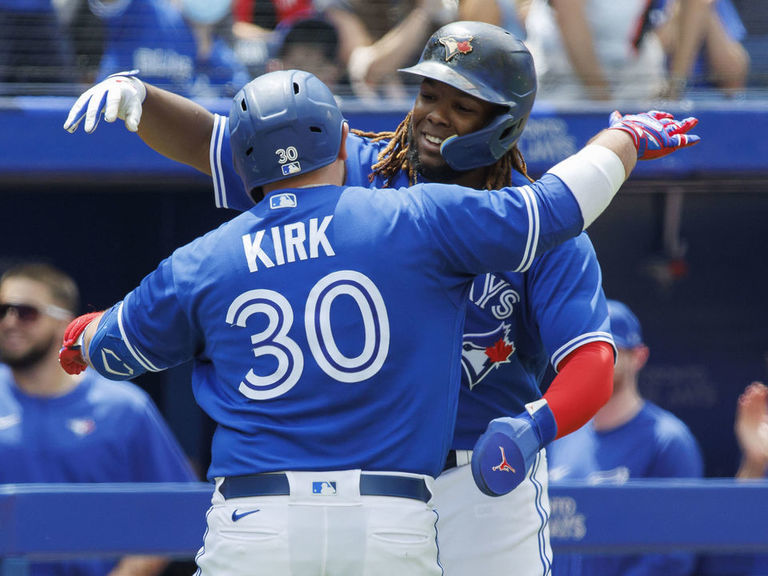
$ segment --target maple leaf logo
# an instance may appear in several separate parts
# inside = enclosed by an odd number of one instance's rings
[[[505,342],[503,339],[498,339],[492,346],[485,348],[485,353],[493,363],[508,362],[510,357],[514,351],[514,346]]]
[[[457,43],[456,47],[458,51],[462,54],[466,54],[472,51],[472,46],[469,40],[464,40],[466,41],[461,41]]]
[[[473,39],[471,36],[467,37],[459,38],[451,36],[439,38],[439,43],[443,45],[445,49],[445,54],[444,58],[447,63],[449,61],[458,54],[467,54],[473,50],[471,43]]]

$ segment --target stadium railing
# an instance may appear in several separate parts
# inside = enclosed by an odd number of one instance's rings
[[[119,556],[130,553],[160,554],[178,558],[192,558],[200,547],[205,529],[205,513],[209,506],[212,486],[204,483],[170,484],[22,484],[0,486],[0,576],[24,576],[30,561],[92,556]],[[768,481],[739,482],[728,479],[699,480],[634,480],[621,485],[590,485],[580,482],[556,483],[550,486],[552,543],[555,552],[600,553],[618,553],[686,551],[714,553],[768,553],[765,520],[768,516]]]

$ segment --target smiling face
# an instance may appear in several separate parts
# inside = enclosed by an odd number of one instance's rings
[[[11,367],[20,369],[29,368],[49,357],[56,357],[68,320],[54,317],[44,311],[47,306],[56,305],[50,292],[46,286],[29,278],[15,277],[4,281],[0,287],[0,303],[31,307],[38,311],[35,316],[26,319],[14,309],[7,311],[0,321],[0,360]]]
[[[420,174],[431,181],[447,183],[455,183],[475,187],[482,187],[489,167],[483,167],[464,172],[455,171],[448,166],[440,153],[440,145],[447,138],[454,135],[461,136],[479,130],[485,126],[496,116],[503,111],[503,107],[481,100],[442,82],[424,78],[412,110],[411,129],[409,136],[409,160]]]

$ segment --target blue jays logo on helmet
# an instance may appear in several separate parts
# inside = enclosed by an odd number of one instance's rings
[[[502,111],[486,126],[475,132],[445,139],[441,146],[441,153],[447,164],[455,170],[464,171],[493,164],[514,147],[522,133],[533,106],[537,87],[536,75],[532,56],[523,42],[503,28],[482,22],[458,21],[446,25],[436,31],[428,41],[417,64],[399,71],[444,83],[483,101],[498,105]]]
[[[445,48],[445,61],[449,61],[458,54],[468,54],[473,50],[471,43],[473,36],[468,36],[461,38],[454,36],[447,36],[439,39],[439,41]]]
[[[461,364],[469,386],[470,390],[495,368],[504,363],[508,363],[515,350],[514,344],[509,338],[510,324],[503,322],[495,329],[489,332],[480,334],[465,334],[463,338]]]

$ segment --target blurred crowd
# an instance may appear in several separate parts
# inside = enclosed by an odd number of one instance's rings
[[[451,0],[1,0],[0,5],[0,95],[76,95],[85,86],[118,71],[137,69],[146,81],[192,98],[230,97],[251,78],[274,69],[299,68],[313,72],[340,95],[361,98],[397,98],[409,96],[409,80],[396,70],[415,63],[426,40],[436,28],[454,20],[477,20],[499,25],[525,40],[534,55],[540,84],[539,97],[548,100],[673,99],[703,93],[731,97],[768,87],[768,8],[762,0]]]

